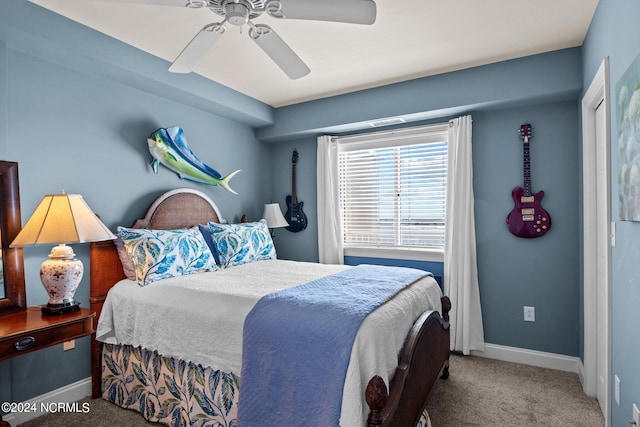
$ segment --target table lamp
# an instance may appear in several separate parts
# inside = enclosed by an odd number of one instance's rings
[[[44,314],[60,314],[79,310],[79,303],[75,301],[74,295],[83,275],[83,263],[75,257],[73,250],[67,243],[81,243],[115,239],[116,238],[92,211],[80,194],[63,194],[46,195],[9,247],[24,247],[29,245],[50,244],[57,244],[51,251],[49,258],[41,264],[40,277],[43,285],[49,295],[49,303],[41,308]]]
[[[265,204],[263,213],[262,218],[267,221],[267,225],[271,232],[273,238],[275,228],[285,227],[289,225],[283,215],[278,203],[271,203],[269,204]]]

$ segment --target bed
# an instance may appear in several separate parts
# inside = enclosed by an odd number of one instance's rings
[[[90,305],[97,315],[92,342],[92,395],[141,413],[145,418],[171,425],[237,425],[237,402],[250,393],[240,394],[240,370],[243,347],[241,335],[244,317],[265,296],[302,285],[352,272],[355,268],[269,259],[198,274],[165,279],[143,287],[127,278],[116,245],[109,241],[92,243],[90,249]],[[405,426],[428,425],[428,415],[423,409],[436,378],[448,378],[449,340],[448,312],[451,306],[449,299],[438,291],[436,304],[433,288],[437,283],[427,276],[404,288],[365,318],[354,340],[340,405],[340,424],[344,426]],[[186,188],[168,191],[154,200],[143,217],[132,225],[133,230],[172,230],[189,228],[208,223],[225,223],[217,206],[202,192]],[[202,324],[203,331],[185,333],[179,328],[172,330],[170,326],[178,321],[169,319],[181,319],[189,325]],[[211,288],[223,293],[215,296],[223,308],[211,310],[203,291]],[[154,327],[148,327],[151,338],[134,337],[145,321]],[[404,317],[398,323],[387,321],[392,306]],[[209,318],[211,312],[223,311],[223,317]],[[237,332],[218,337],[217,330]],[[196,306],[203,306],[206,312],[196,315]],[[142,303],[153,306],[144,314]],[[240,319],[234,319],[230,312],[243,314]]]

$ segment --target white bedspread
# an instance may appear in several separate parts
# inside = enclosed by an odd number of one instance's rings
[[[350,268],[345,266],[277,260],[256,262],[217,271],[166,279],[141,288],[135,281],[123,280],[110,290],[102,310],[97,329],[97,340],[108,343],[139,346],[156,351],[165,356],[188,360],[203,366],[239,374],[242,360],[242,331],[245,317],[260,298],[266,294],[308,282]],[[434,278],[426,277],[403,290],[364,320],[354,343],[345,384],[341,418],[341,426],[364,426],[368,412],[363,391],[370,378],[377,374],[387,380],[393,375],[404,340],[414,321],[425,310],[441,310],[441,291]]]

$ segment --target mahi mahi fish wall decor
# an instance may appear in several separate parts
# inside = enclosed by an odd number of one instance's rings
[[[160,163],[177,174],[182,179],[210,185],[218,185],[232,193],[237,194],[229,185],[229,180],[241,170],[237,170],[224,177],[214,169],[202,162],[193,152],[189,146],[185,137],[182,128],[173,126],[175,127],[161,128],[153,132],[147,139],[149,151],[153,158],[152,167],[156,175],[158,171],[158,164]]]

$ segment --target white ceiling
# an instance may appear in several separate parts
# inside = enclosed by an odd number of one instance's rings
[[[377,21],[371,26],[312,21],[279,20],[264,14],[253,21],[272,27],[311,69],[311,74],[297,80],[290,80],[248,36],[247,28],[230,26],[197,67],[194,72],[275,107],[291,104],[519,57],[581,45],[599,0],[377,0]],[[223,19],[209,10],[140,4],[140,0],[116,0],[30,0],[33,2],[167,61],[167,67],[203,26]]]

